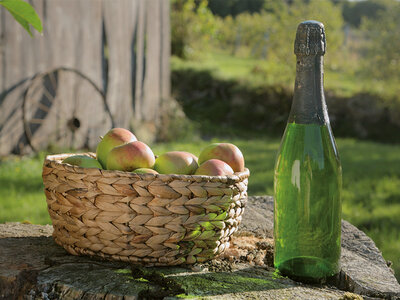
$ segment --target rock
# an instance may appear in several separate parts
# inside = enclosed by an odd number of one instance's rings
[[[254,196],[248,198],[248,200],[238,232],[240,234],[251,233],[258,237],[265,238],[273,238],[273,211],[274,205],[272,196]]]
[[[359,293],[366,299],[384,298],[389,299],[400,299],[400,287],[374,243],[362,232],[347,222],[343,222],[342,270],[335,280],[327,285],[305,285],[280,276],[271,268],[271,258],[264,257],[264,266],[260,260],[260,253],[272,254],[271,242],[273,223],[273,201],[271,197],[250,197],[240,230],[232,243],[235,248],[231,253],[242,253],[243,258],[220,258],[203,264],[188,267],[146,268],[131,266],[125,263],[103,261],[86,257],[72,256],[53,242],[51,226],[10,223],[0,225],[0,299],[126,299],[168,299],[187,298],[222,299],[361,299]],[[248,262],[249,255],[253,255],[253,262]]]
[[[400,298],[400,291],[399,284],[388,266],[381,253],[372,240],[364,233],[346,221],[342,221],[342,246],[341,261],[342,269],[339,275],[337,285],[339,288],[354,292],[359,294],[382,298]]]
[[[2,224],[1,227],[0,234],[0,238],[15,237],[34,237],[47,236],[51,236],[54,228],[50,225],[35,225],[31,224],[28,226],[25,224],[9,222],[10,223]]]

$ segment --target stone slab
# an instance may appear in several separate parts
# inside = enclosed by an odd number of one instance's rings
[[[51,236],[52,230],[51,226],[12,223],[0,224],[0,299],[168,299],[179,299],[183,298],[200,299],[363,299],[400,299],[400,286],[374,243],[361,231],[344,220],[342,226],[342,271],[333,281],[323,285],[307,285],[279,276],[270,266],[258,266],[252,262],[243,262],[237,263],[227,271],[212,271],[199,265],[189,267],[149,268],[136,267],[123,263],[103,261],[86,257],[71,256],[61,247],[55,244]],[[250,197],[236,240],[246,237],[253,236],[266,241],[272,238],[273,222],[273,197]]]

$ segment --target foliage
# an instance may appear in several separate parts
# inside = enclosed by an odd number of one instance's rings
[[[208,6],[211,10],[213,14],[223,17],[229,16],[235,16],[241,13],[246,13],[244,12],[251,13],[260,12],[263,7],[265,0],[249,0],[245,1],[241,0],[209,0]]]
[[[201,127],[207,128],[215,120],[224,120],[222,127],[243,126],[248,129],[273,130],[281,128],[292,94],[285,92],[275,93],[276,90],[284,91],[292,88],[295,75],[295,57],[293,53],[293,43],[297,24],[304,19],[319,19],[325,24],[328,42],[327,53],[325,57],[325,73],[328,104],[338,135],[397,142],[399,138],[400,100],[399,75],[400,53],[396,50],[400,48],[399,28],[400,3],[392,0],[380,0],[375,2],[384,7],[374,20],[364,18],[360,28],[343,31],[342,4],[326,0],[292,1],[266,1],[262,12],[252,14],[245,12],[233,17],[229,15],[224,18],[212,16],[215,29],[209,40],[207,52],[203,45],[192,43],[190,47],[196,55],[187,64],[196,69],[200,66],[200,73],[182,71],[174,72],[173,79],[178,91],[184,93],[174,96],[184,105],[189,117],[199,120]],[[204,67],[216,70],[220,78],[229,80],[219,80],[203,72]],[[272,95],[276,95],[280,102],[275,101]],[[244,120],[247,114],[249,121]]]
[[[341,28],[343,24],[343,20],[340,7],[327,0],[312,0],[305,2],[301,0],[295,0],[290,5],[284,2],[263,2],[263,9],[253,10],[249,8],[252,4],[246,1],[216,2],[210,2],[209,6],[217,5],[227,7],[237,2],[247,8],[241,13],[233,16],[229,14],[223,18],[213,14],[207,6],[207,0],[202,0],[198,4],[193,0],[173,0],[171,16],[172,38],[172,53],[180,57],[185,57],[187,50],[203,52],[210,46],[221,48],[226,50],[233,54],[245,57],[256,57],[278,62],[282,64],[282,72],[292,72],[295,65],[293,51],[294,34],[298,23],[307,19],[317,19],[326,24],[329,52],[335,53],[342,43],[343,35]],[[330,58],[329,62],[334,61]]]
[[[215,28],[213,15],[207,6],[207,0],[201,0],[197,6],[194,0],[172,0],[171,3],[172,7],[170,16],[171,20],[171,47],[172,54],[185,59],[194,43],[204,46],[208,44],[211,37],[214,33]]]
[[[244,130],[248,132],[263,132],[272,135],[280,135],[283,130],[287,120],[293,96],[292,90],[276,83],[269,85],[264,83],[256,84],[241,78],[222,78],[217,76],[210,70],[203,68],[195,69],[189,64],[173,65],[172,80],[173,91],[177,100],[181,103],[187,116],[191,119],[199,122],[201,130],[208,129],[210,124],[220,128],[232,128]],[[364,92],[356,92],[346,95],[338,95],[328,89],[326,95],[332,125],[337,136],[355,137],[365,139],[370,139],[388,142],[400,142],[400,98],[386,98],[382,95]],[[225,68],[221,64],[219,69]],[[235,64],[232,59],[231,65]]]
[[[42,25],[41,21],[39,17],[33,8],[30,4],[22,0],[0,0],[0,5],[7,9],[17,22],[19,22],[26,31],[32,36],[32,31],[31,33],[30,25],[39,32],[42,33]]]
[[[376,20],[364,18],[361,25],[361,29],[365,36],[366,41],[363,48],[366,54],[366,59],[364,62],[363,69],[367,76],[372,76],[378,79],[389,79],[399,78],[400,74],[400,35],[398,34],[400,31],[400,2],[396,1],[391,3],[386,10],[378,12]]]
[[[278,44],[279,46],[275,48],[275,52],[279,54],[281,61],[285,61],[283,57],[293,57],[293,50],[294,36],[298,24],[305,20],[318,20],[324,24],[327,38],[327,50],[325,66],[327,68],[334,68],[340,58],[340,49],[343,39],[343,34],[342,30],[343,24],[343,20],[340,7],[327,0],[311,0],[305,3],[301,0],[294,0],[292,4],[289,7],[287,14],[282,14],[279,19],[284,26],[279,26],[280,31],[278,35],[280,39],[287,43]],[[286,58],[286,63],[293,62],[293,60],[288,61]]]
[[[241,59],[256,59],[260,62],[252,67],[252,76],[265,79],[267,84],[271,80],[280,84],[292,86],[295,75],[295,57],[293,53],[293,45],[297,24],[307,19],[315,19],[324,23],[327,35],[327,53],[325,57],[325,70],[335,77],[337,89],[346,89],[350,85],[358,85],[360,90],[372,88],[386,94],[388,88],[398,86],[399,70],[399,18],[399,2],[394,0],[360,1],[304,0],[277,1],[265,0],[262,8],[253,10],[249,1],[239,1],[244,8],[237,14],[230,11],[236,1],[210,1],[208,5],[213,9],[218,6],[219,13],[214,15],[207,7],[207,1],[185,0],[173,0],[172,13],[173,32],[172,30],[173,53],[178,53],[179,57],[190,57],[195,60],[205,56],[206,52],[222,53],[235,56]],[[175,10],[177,3],[181,3],[181,12]],[[353,20],[349,15],[350,11],[356,13]]]
[[[337,141],[343,168],[343,218],[351,222],[363,230],[374,239],[386,259],[392,260],[399,280],[400,278],[400,257],[398,251],[400,244],[399,220],[400,206],[400,193],[398,187],[400,183],[400,162],[400,145],[385,145],[373,142],[367,142],[351,139],[344,139],[338,138]],[[41,176],[44,153],[31,157],[11,157],[0,160],[0,222],[13,221],[29,221],[33,223],[45,224],[50,222],[47,211]],[[173,149],[191,152],[198,155],[201,149],[209,143],[226,141],[234,143],[243,151],[247,166],[251,171],[251,176],[249,182],[249,195],[264,195],[273,193],[273,169],[276,152],[279,146],[279,138],[273,138],[263,135],[255,135],[249,134],[244,138],[214,138],[210,140],[197,140],[193,142],[181,142],[165,143],[152,145],[153,152],[158,155]]]
[[[380,12],[385,9],[385,5],[382,2],[384,1],[368,0],[363,1],[345,1],[343,5],[342,13],[343,15],[344,21],[354,27],[358,28],[360,25],[363,18],[366,18],[371,20],[375,20]]]

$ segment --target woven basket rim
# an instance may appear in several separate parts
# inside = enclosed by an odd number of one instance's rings
[[[100,172],[108,177],[134,177],[143,179],[158,178],[163,181],[172,179],[178,180],[191,181],[197,181],[226,182],[228,181],[234,183],[242,181],[250,176],[250,172],[248,168],[241,172],[237,172],[232,175],[220,176],[196,175],[167,174],[150,174],[152,173],[141,174],[116,170],[109,170],[93,168],[86,168],[65,163],[60,162],[64,159],[70,156],[77,155],[83,155],[91,157],[96,159],[96,154],[92,152],[85,152],[81,153],[69,153],[53,154],[45,156],[44,164],[51,164],[67,166],[69,171],[81,174],[85,173],[89,170],[99,170]]]

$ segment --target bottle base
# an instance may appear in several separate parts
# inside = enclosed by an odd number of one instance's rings
[[[296,281],[299,281],[307,283],[324,283],[330,278],[336,275],[339,271],[339,264],[333,264],[323,259],[316,257],[311,257],[304,256],[300,257],[295,257],[280,263],[276,267],[282,275],[286,276]]]

